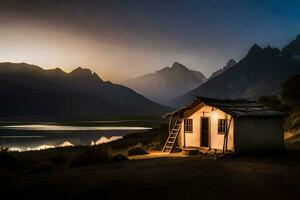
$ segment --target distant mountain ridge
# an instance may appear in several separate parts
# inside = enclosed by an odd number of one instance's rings
[[[300,34],[298,35],[297,36],[295,40],[294,40],[283,48],[282,51],[283,56],[288,57],[290,57],[294,58],[300,55]]]
[[[201,72],[194,70],[190,70],[203,84],[207,79]]]
[[[230,59],[226,64],[226,65],[212,74],[209,78],[210,79],[219,75],[226,71],[228,69],[238,63],[233,59]]]
[[[197,88],[192,91],[173,100],[171,104],[173,106],[180,106],[189,102],[197,95],[202,96],[216,98],[224,98],[228,99],[241,98],[256,99],[262,96],[274,94],[279,94],[283,82],[293,76],[300,74],[300,63],[298,58],[300,55],[300,36],[297,36],[297,38],[281,50],[277,48],[272,48],[269,46],[262,48],[256,44],[251,47],[247,55],[236,64],[220,74],[220,75],[213,77]]]
[[[168,106],[170,100],[179,96],[197,87],[206,81],[206,78],[201,72],[193,70],[189,70],[185,65],[176,62],[170,67],[166,67],[154,73],[147,74],[143,76],[123,81],[121,84],[133,89],[133,90],[154,101]]]
[[[149,100],[130,89],[123,86],[103,81],[96,73],[92,73],[89,69],[78,68],[69,73],[64,72],[58,68],[50,70],[45,70],[37,66],[31,65],[24,63],[0,63],[0,119],[5,120],[32,120],[68,120],[97,119],[107,116],[154,116],[166,112],[168,108],[160,105]]]

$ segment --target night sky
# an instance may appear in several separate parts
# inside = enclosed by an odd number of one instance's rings
[[[240,60],[254,43],[264,46],[268,45],[282,47],[293,39],[300,31],[300,1],[254,0],[184,0],[109,0],[105,1],[97,0],[71,0],[67,1],[51,0],[0,0],[0,62],[25,62],[39,65],[45,68],[60,67],[68,72],[78,66],[87,67],[97,72],[102,78],[116,82],[160,69],[177,61],[202,72],[207,76],[224,65],[228,59],[232,58]]]

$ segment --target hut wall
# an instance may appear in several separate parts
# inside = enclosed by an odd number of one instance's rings
[[[190,133],[184,133],[184,120],[182,123],[180,133],[178,139],[178,143],[180,147],[201,147],[201,117],[209,117],[209,148],[223,150],[224,134],[218,134],[218,119],[228,119],[228,124],[231,116],[218,109],[207,106],[203,104],[199,104],[199,105],[190,110],[187,110],[184,114],[184,119],[193,119],[193,131]],[[229,131],[227,149],[230,150],[234,150],[234,140],[233,136],[234,126],[234,120],[232,120],[231,125]]]
[[[282,117],[244,117],[240,118],[235,118],[235,151],[246,151],[258,149],[267,149],[282,148],[284,145],[284,136],[283,121]]]

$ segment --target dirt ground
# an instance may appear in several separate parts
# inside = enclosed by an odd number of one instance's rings
[[[200,156],[188,157],[152,158],[153,159],[133,160],[76,168],[57,170],[51,173],[31,173],[13,172],[0,174],[1,185],[0,186],[1,197],[6,197],[13,198],[18,197],[36,199],[71,198],[94,199],[300,199],[300,144],[288,144],[287,151],[278,155],[237,157],[222,159],[217,159]]]

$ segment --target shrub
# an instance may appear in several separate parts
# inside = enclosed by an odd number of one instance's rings
[[[132,156],[133,155],[144,155],[149,153],[141,146],[137,146],[130,148],[128,151],[128,155]]]
[[[76,156],[75,157],[71,163],[71,166],[76,166],[91,165],[106,162],[108,159],[108,154],[106,150],[102,148],[96,148],[90,147],[92,148],[85,148],[82,153],[80,153]]]
[[[285,126],[285,130],[293,131],[299,129],[300,127],[300,109],[295,109],[295,110],[291,112],[285,121],[284,128]]]
[[[281,94],[283,103],[287,105],[290,109],[293,109],[297,107],[299,108],[300,106],[300,89],[299,91],[300,85],[300,74],[289,79],[283,83],[283,89]]]

